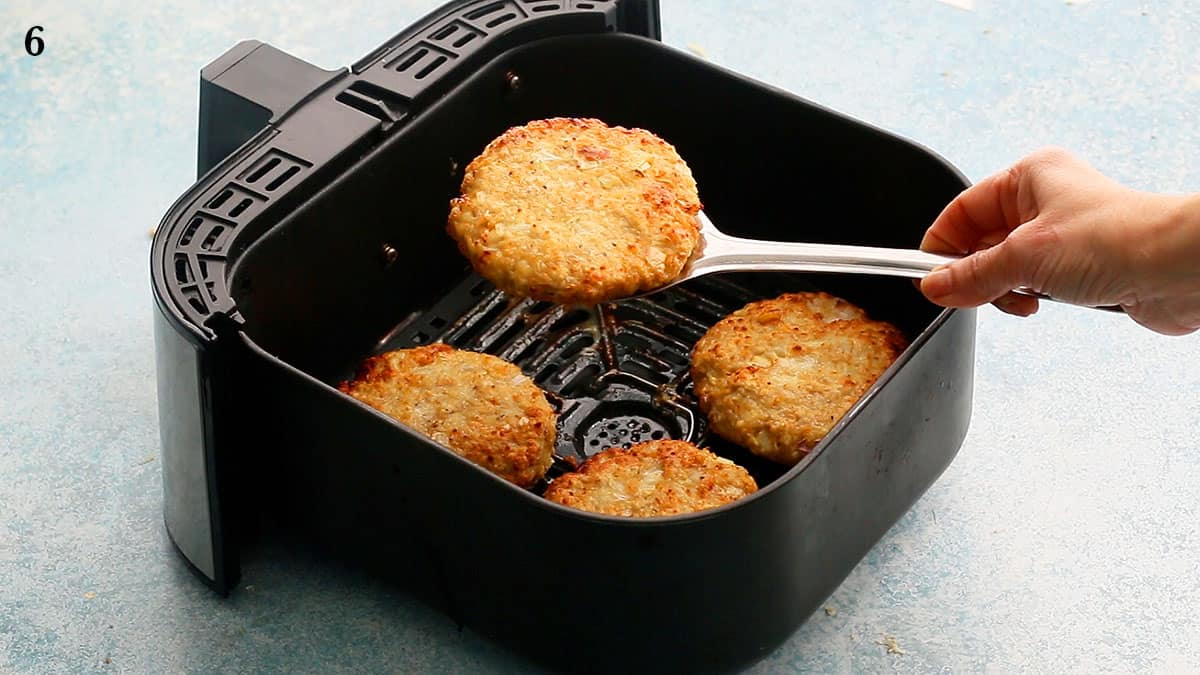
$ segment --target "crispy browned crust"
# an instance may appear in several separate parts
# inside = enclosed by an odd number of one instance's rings
[[[635,517],[667,516],[709,509],[737,500],[756,491],[758,486],[745,469],[730,461],[687,442],[671,440],[658,440],[637,444],[628,449],[612,448],[593,455],[575,472],[562,475],[551,483],[545,493],[545,498],[556,503],[601,514]]]
[[[693,174],[673,146],[645,130],[609,126],[596,119],[551,118],[512,128],[491,142],[466,168],[460,196],[452,201],[447,230],[477,272],[508,294],[565,304],[591,304],[624,297],[661,286],[677,277],[699,241],[698,213],[701,207]]]
[[[339,389],[407,425],[466,458],[520,486],[529,487],[544,475],[551,463],[555,440],[555,414],[542,391],[516,366],[491,355],[455,349],[442,343],[394,351],[366,359],[354,381],[342,383]]]
[[[907,346],[903,333],[890,324],[869,319],[862,309],[826,293],[793,293],[747,305],[714,325],[697,343],[692,354],[692,373],[700,407],[707,414],[713,432],[760,455],[781,463],[793,464],[806,455],[862,396]]]

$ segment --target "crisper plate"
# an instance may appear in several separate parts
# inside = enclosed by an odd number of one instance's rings
[[[753,285],[733,275],[705,277],[649,296],[587,308],[510,298],[473,273],[425,312],[412,315],[387,334],[376,347],[374,354],[439,342],[458,348],[491,354],[516,364],[543,389],[558,414],[555,462],[545,478],[531,489],[540,494],[549,481],[601,450],[664,438],[689,441],[746,467],[761,487],[780,477],[789,467],[765,460],[711,433],[694,394],[690,373],[690,353],[697,340],[717,321],[748,303],[784,292],[811,289],[794,275],[755,275]],[[352,378],[358,365],[352,364],[340,373],[342,379]]]

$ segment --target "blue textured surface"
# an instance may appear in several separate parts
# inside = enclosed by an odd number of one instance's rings
[[[168,545],[162,525],[146,232],[194,178],[198,69],[238,40],[254,36],[327,68],[350,63],[430,8],[433,2],[184,2],[165,4],[8,0],[0,5],[0,404],[0,672],[479,671],[530,670],[522,659],[354,572],[267,557],[245,569],[244,590],[222,601],[196,582]],[[980,311],[976,407],[970,433],[954,465],[828,600],[833,616],[819,610],[782,649],[757,666],[757,672],[1200,671],[1200,456],[1195,433],[1200,417],[1200,341],[1153,336],[1119,316],[1048,305],[1031,320]],[[1200,6],[1186,1],[977,0],[970,11],[932,0],[829,2],[663,0],[666,42],[700,47],[714,61],[926,143],[977,180],[1044,142],[1071,147],[1114,177],[1145,189],[1180,191],[1200,188],[1200,68],[1194,54]],[[36,23],[46,26],[46,52],[31,59],[21,49],[25,29]],[[883,636],[893,636],[905,654],[887,653]]]

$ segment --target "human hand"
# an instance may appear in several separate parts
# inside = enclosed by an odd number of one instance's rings
[[[948,307],[972,307],[991,302],[1007,313],[1026,316],[1038,311],[1038,299],[1011,292],[1022,285],[1065,301],[1085,306],[1120,305],[1136,322],[1165,335],[1184,335],[1200,328],[1200,196],[1163,195],[1136,191],[1116,183],[1073,155],[1058,149],[1042,149],[964,191],[949,204],[927,231],[920,248],[931,251],[969,255],[928,275],[920,282],[921,291],[933,302]]]

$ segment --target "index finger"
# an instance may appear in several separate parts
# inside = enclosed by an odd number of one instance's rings
[[[990,176],[963,191],[947,205],[926,232],[919,247],[924,250],[950,253],[965,254],[994,245],[1021,224],[1018,206],[1018,169],[1014,167]]]

